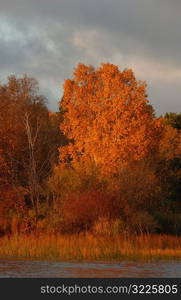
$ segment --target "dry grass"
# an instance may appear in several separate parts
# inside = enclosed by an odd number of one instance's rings
[[[68,261],[72,260],[107,260],[105,261],[115,260],[119,261],[124,260],[142,260],[146,261],[159,260],[181,260],[181,237],[165,235],[153,235],[131,236],[128,237],[124,236],[96,236],[88,233],[84,235],[67,235],[63,236],[57,235],[41,235],[37,236],[31,235],[15,235],[9,238],[5,237],[0,239],[0,258],[7,258],[29,259],[50,260]]]

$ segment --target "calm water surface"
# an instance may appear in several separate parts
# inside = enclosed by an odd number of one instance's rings
[[[49,277],[57,278],[78,278],[87,277],[104,278],[109,277],[107,278],[136,277],[177,277],[181,278],[181,261],[167,262],[156,262],[152,263],[136,262],[119,262],[115,263],[95,262],[74,262],[76,263],[68,262],[52,262],[34,261],[0,260],[0,277],[38,277],[51,278]]]

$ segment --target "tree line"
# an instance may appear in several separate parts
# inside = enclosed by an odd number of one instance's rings
[[[76,68],[71,79],[65,80],[63,97],[59,103],[59,112],[50,112],[47,105],[47,98],[41,95],[36,79],[24,75],[21,79],[11,75],[5,84],[0,84],[0,234],[40,232],[73,233],[84,231],[91,231],[106,234],[106,229],[111,227],[113,232],[120,233],[124,232],[133,233],[151,232],[181,234],[181,113],[167,113],[163,116],[156,117],[153,109],[148,100],[145,83],[136,79],[132,70],[126,69],[121,72],[117,66],[106,63],[97,68],[80,64]]]

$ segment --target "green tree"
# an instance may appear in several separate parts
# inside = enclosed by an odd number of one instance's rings
[[[171,125],[172,127],[180,130],[181,128],[181,113],[166,113],[164,116],[165,121],[164,119],[165,124]]]

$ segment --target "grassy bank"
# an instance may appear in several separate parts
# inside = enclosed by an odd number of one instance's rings
[[[23,235],[9,237],[4,237],[0,239],[0,258],[30,259],[45,260],[57,260],[61,261],[80,260],[104,260],[109,261],[114,260],[118,261],[125,260],[142,260],[146,261],[161,260],[181,260],[181,237],[165,235],[152,235],[130,236],[129,237],[123,236],[95,236],[89,233],[85,235],[67,235],[63,236],[57,235],[43,235],[37,236],[31,235],[27,236]]]

